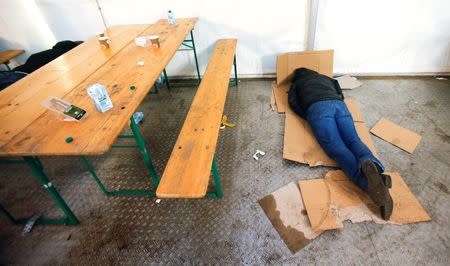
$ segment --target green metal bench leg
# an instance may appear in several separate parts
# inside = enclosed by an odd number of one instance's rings
[[[216,159],[214,157],[213,159],[212,168],[211,170],[213,174],[213,178],[215,183],[216,188],[216,192],[208,192],[206,196],[215,198],[213,197],[221,198],[223,197],[221,185],[220,180],[220,176],[218,171]]]
[[[39,160],[35,158],[31,157],[24,157],[24,159],[31,169],[32,172],[38,179],[47,191],[55,203],[65,214],[66,218],[62,219],[47,219],[51,223],[58,223],[62,222],[62,223],[74,225],[79,223],[77,218],[60,195],[44,173],[42,167]]]

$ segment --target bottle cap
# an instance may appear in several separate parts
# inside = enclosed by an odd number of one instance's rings
[[[131,87],[130,85],[130,90],[135,90],[136,88],[133,84]]]
[[[71,143],[73,140],[73,138],[71,137],[67,137],[66,139],[66,143]]]

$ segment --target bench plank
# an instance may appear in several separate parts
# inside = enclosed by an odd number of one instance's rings
[[[156,192],[158,197],[163,198],[197,198],[204,197],[207,190],[213,158],[215,152],[227,91],[229,86],[230,72],[234,57],[237,39],[223,39],[217,41],[215,49],[200,85],[191,105],[190,109],[168,162]]]

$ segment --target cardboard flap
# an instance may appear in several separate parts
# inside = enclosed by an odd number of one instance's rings
[[[343,89],[353,89],[358,87],[362,85],[362,83],[357,79],[348,75],[343,75],[345,76],[342,76],[335,78],[338,82],[342,90]]]
[[[394,123],[383,117],[374,125],[370,132],[379,137],[400,148],[410,153],[413,153],[415,149],[421,140],[422,137],[418,134],[414,132],[400,126]]]
[[[406,185],[401,177],[398,173],[385,173],[390,175],[392,179],[392,189],[389,190],[394,203],[394,207],[392,215],[389,221],[385,221],[378,217],[378,209],[373,203],[366,193],[360,189],[340,170],[328,172],[324,179],[301,180],[299,183],[304,204],[308,214],[312,228],[319,231],[342,228],[344,220],[349,220],[354,223],[366,221],[373,221],[380,224],[390,223],[395,224],[401,224],[412,223],[431,220],[429,216]]]
[[[293,52],[286,53],[282,54],[277,57],[277,84],[289,83],[292,78],[293,73],[297,68],[304,67],[318,72],[319,73],[332,77],[333,73],[333,60],[334,50],[325,50],[321,51],[315,51]]]

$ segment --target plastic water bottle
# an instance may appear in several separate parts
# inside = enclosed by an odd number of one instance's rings
[[[89,95],[93,100],[96,107],[98,111],[103,112],[110,110],[113,106],[112,102],[106,89],[102,84],[96,83],[87,88],[87,92]]]
[[[143,112],[136,112],[133,114],[133,118],[136,124],[137,124],[142,121],[144,120],[144,116]]]
[[[168,22],[170,25],[174,25],[176,23],[175,20],[174,15],[172,10],[168,10]]]

